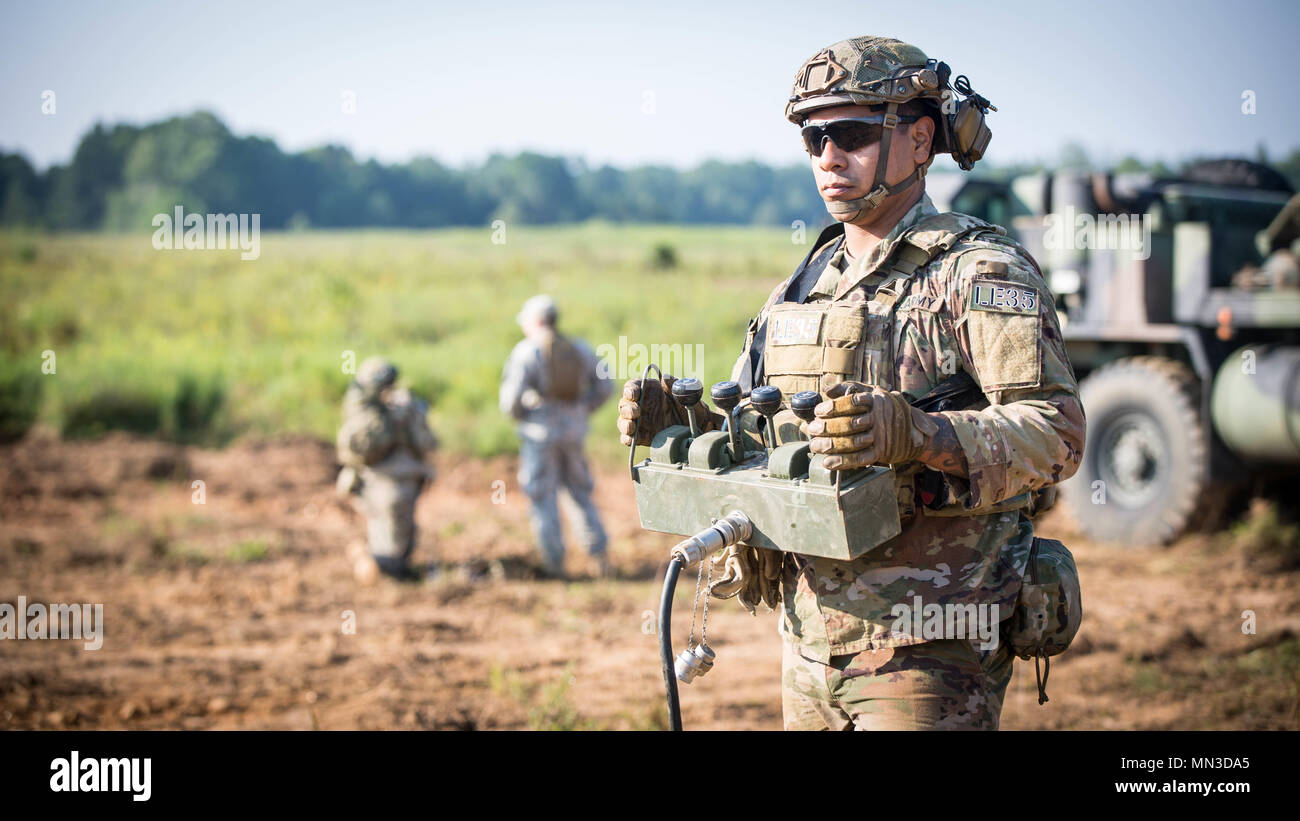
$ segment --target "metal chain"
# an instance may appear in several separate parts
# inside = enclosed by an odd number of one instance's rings
[[[707,621],[709,610],[709,600],[711,597],[708,592],[712,585],[713,565],[712,557],[706,556],[704,562],[708,564],[708,576],[706,584],[704,600],[700,643],[702,646],[707,644]]]
[[[703,565],[709,562],[707,555],[701,564],[697,576],[697,583],[692,604],[692,618],[686,646],[689,650],[693,643],[696,615],[699,608],[699,603],[701,586],[704,576],[705,569]],[[707,615],[707,593],[705,599],[705,611]],[[710,569],[710,578],[711,576],[711,567]]]

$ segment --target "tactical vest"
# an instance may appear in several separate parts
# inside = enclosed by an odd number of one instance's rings
[[[924,219],[900,237],[886,262],[877,270],[884,278],[867,304],[852,304],[845,299],[853,288],[831,300],[817,303],[783,302],[772,305],[768,311],[763,366],[767,384],[780,388],[785,396],[805,390],[824,392],[841,381],[852,380],[890,390],[897,389],[895,369],[900,329],[895,328],[895,313],[913,274],[963,238],[989,232],[1004,235],[1006,230],[980,220],[968,225],[969,217],[960,223],[950,214],[939,214]]]
[[[896,312],[913,274],[962,239],[986,233],[1005,236],[1003,228],[965,216],[960,221],[951,214],[939,214],[924,219],[902,235],[876,274],[884,276],[869,303],[853,304],[846,300],[853,287],[827,302],[778,302],[768,309],[763,368],[766,383],[779,388],[786,397],[805,389],[823,392],[841,381],[856,381],[890,390],[897,390],[896,359],[902,328],[895,323]],[[925,466],[915,463],[895,469],[896,494],[901,518],[915,516],[918,483],[925,483]],[[831,256],[828,249],[814,259],[812,254],[793,279],[789,298],[802,274],[818,275]],[[1005,511],[1023,507],[1029,498],[1025,494],[979,512]],[[969,515],[973,513],[955,505],[930,508],[930,515]],[[778,424],[797,421],[778,418]]]
[[[584,365],[581,353],[575,344],[558,333],[550,333],[539,345],[546,377],[547,390],[545,398],[567,402],[577,401],[581,396],[583,387]]]

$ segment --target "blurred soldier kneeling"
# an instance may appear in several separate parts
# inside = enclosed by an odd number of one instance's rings
[[[408,563],[416,545],[415,505],[420,493],[434,478],[433,469],[424,459],[437,448],[437,440],[427,424],[428,404],[395,384],[399,373],[393,364],[380,356],[364,360],[343,399],[343,422],[337,438],[337,456],[343,467],[338,478],[338,492],[351,498],[355,507],[367,518],[368,554],[357,545],[349,551],[358,581],[371,582],[380,571],[396,579],[411,580],[419,576]]]

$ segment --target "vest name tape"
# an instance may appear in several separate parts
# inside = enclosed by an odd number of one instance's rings
[[[969,309],[976,310],[1018,314],[1036,314],[1038,310],[1038,293],[1032,288],[1009,282],[993,281],[984,280],[973,284],[969,302]]]
[[[773,346],[788,345],[817,345],[820,340],[820,328],[823,315],[819,312],[809,311],[780,311],[770,315],[769,344]]]

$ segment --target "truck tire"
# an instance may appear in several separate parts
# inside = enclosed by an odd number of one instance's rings
[[[1167,544],[1183,533],[1203,507],[1209,486],[1207,471],[1208,432],[1199,412],[1198,381],[1183,363],[1159,357],[1133,357],[1116,361],[1094,371],[1081,385],[1080,393],[1087,420],[1086,444],[1078,472],[1062,486],[1062,496],[1075,520],[1090,538],[1139,545]]]

